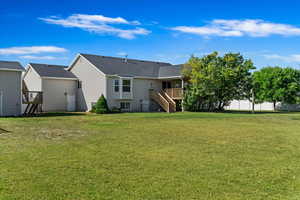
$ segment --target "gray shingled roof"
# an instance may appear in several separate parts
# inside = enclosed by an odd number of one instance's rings
[[[20,63],[19,62],[9,61],[0,61],[0,69],[16,70],[21,70],[23,71],[24,69]]]
[[[68,66],[56,65],[39,64],[33,63],[28,64],[42,77],[60,78],[69,78],[76,79],[76,76],[71,72],[66,70]]]
[[[105,74],[110,75],[129,76],[137,76],[157,78],[160,76],[160,72],[162,75],[179,76],[181,75],[178,71],[178,67],[174,67],[174,70],[170,63],[147,61],[131,59],[127,59],[127,63],[124,58],[121,58],[104,56],[85,54],[80,54],[101,71]]]
[[[170,77],[181,76],[181,72],[183,65],[171,65],[173,66],[168,66],[160,67],[159,74],[159,78],[168,77]]]

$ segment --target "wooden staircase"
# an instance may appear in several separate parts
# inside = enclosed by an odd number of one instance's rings
[[[42,112],[41,106],[38,104],[28,104],[23,114],[23,115],[28,116],[36,114]]]
[[[23,114],[27,116],[36,114],[37,113],[42,112],[43,94],[42,92],[38,91],[28,91],[28,89],[24,81],[23,80],[22,97],[22,102],[23,104],[27,104],[26,108]]]
[[[176,112],[176,104],[175,102],[166,92],[162,91],[158,92],[151,90],[149,91],[150,95],[150,99],[154,100],[157,103],[161,106],[164,110],[165,111],[169,113]]]

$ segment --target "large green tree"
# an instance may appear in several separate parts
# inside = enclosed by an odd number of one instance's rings
[[[300,83],[300,71],[292,68],[270,67],[265,67],[258,71],[254,72],[253,77],[253,84],[256,102],[262,102],[266,101],[268,102],[272,102],[275,110],[276,108],[276,103],[279,102],[290,104],[299,103]]]
[[[229,102],[235,99],[241,99],[249,96],[251,87],[251,74],[250,70],[255,69],[251,60],[244,59],[241,54],[229,53],[223,56],[219,56],[217,51],[201,58],[192,56],[185,66],[182,73],[187,83],[183,105],[184,105],[185,110],[196,111],[206,110],[211,111],[218,111],[223,110],[225,106],[229,104]]]

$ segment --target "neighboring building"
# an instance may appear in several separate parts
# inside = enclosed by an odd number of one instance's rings
[[[252,111],[252,102],[248,100],[235,100],[231,102],[230,102],[229,106],[226,106],[225,109],[228,110],[250,111]],[[284,104],[280,102],[279,101],[276,105],[276,110],[281,111],[300,111],[300,105],[298,104]],[[269,102],[262,102],[264,103],[259,103],[254,105],[254,110],[257,111],[273,111],[274,109],[273,103]]]
[[[17,116],[21,115],[22,98],[22,73],[24,70],[20,63],[16,62],[0,61],[0,116]]]
[[[169,112],[173,112],[180,109],[180,104],[182,97],[182,92],[181,65],[174,66],[168,63],[148,61],[94,55],[84,54],[79,54],[70,66],[68,70],[74,74],[79,80],[79,87],[77,93],[77,111],[89,111],[102,94],[106,97],[109,108],[121,108],[122,111],[135,112],[143,112],[163,110]]]
[[[75,75],[71,72],[66,70],[67,66],[54,65],[40,64],[30,63],[27,67],[25,73],[23,77],[23,83],[27,91],[36,92],[42,92],[42,110],[46,112],[61,111],[76,111],[76,97],[78,80]]]

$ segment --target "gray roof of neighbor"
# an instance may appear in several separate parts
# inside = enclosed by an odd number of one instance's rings
[[[80,54],[101,71],[105,74],[111,75],[128,76],[137,76],[155,78],[159,78],[160,74],[164,75],[173,76],[180,76],[180,72],[176,66],[175,66],[173,70],[173,66],[169,63],[151,61],[147,61],[132,59],[127,59],[127,61],[123,58],[112,57],[96,55],[84,54]]]
[[[20,63],[19,62],[9,61],[0,61],[0,69],[16,70],[21,70],[23,71],[24,69]]]
[[[60,78],[69,78],[76,79],[77,77],[71,72],[66,70],[67,68],[67,66],[57,65],[37,64],[35,63],[30,63],[30,66],[42,77]]]

